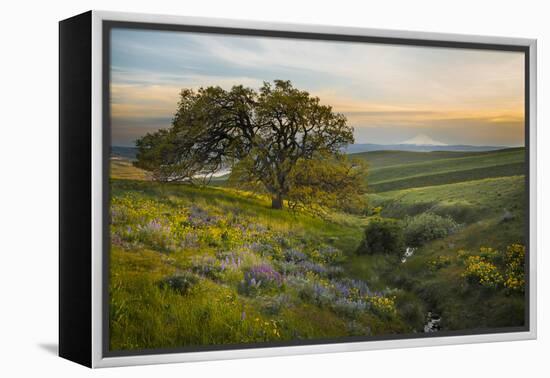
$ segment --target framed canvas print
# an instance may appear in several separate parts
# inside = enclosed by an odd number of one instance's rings
[[[536,40],[254,22],[91,11],[60,22],[60,356],[91,367],[98,367],[528,339],[536,338]]]

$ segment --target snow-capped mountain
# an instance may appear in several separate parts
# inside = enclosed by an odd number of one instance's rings
[[[433,139],[430,137],[424,134],[420,134],[412,138],[407,140],[400,143],[399,144],[409,145],[426,146],[447,146],[447,144]]]

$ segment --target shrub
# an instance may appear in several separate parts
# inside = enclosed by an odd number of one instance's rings
[[[323,246],[318,249],[319,257],[320,262],[327,264],[335,264],[341,262],[345,260],[343,253],[338,249],[334,247],[330,246]]]
[[[355,301],[345,298],[339,298],[332,304],[332,308],[335,313],[343,315],[353,319],[358,317],[368,309],[369,309],[369,304],[363,300],[359,300]]]
[[[503,282],[503,277],[496,266],[481,256],[469,256],[466,260],[466,269],[462,276],[468,279],[471,283],[475,283],[488,288],[498,288]]]
[[[319,279],[314,273],[309,272],[305,275],[293,276],[290,277],[288,282],[290,287],[297,292],[299,298],[304,301],[320,306],[320,307],[330,305],[336,298],[335,293],[331,290],[327,281]]]
[[[506,266],[505,273],[506,278],[505,279],[504,286],[509,290],[523,292],[525,285],[525,274],[524,270],[525,258],[525,246],[518,244],[513,244],[508,246],[505,257]]]
[[[401,257],[403,251],[405,246],[404,243],[403,231],[401,223],[397,220],[380,218],[373,218],[366,227],[364,233],[364,238],[357,251],[358,254],[375,254],[379,253],[388,254],[392,254]]]
[[[396,313],[395,297],[380,296],[372,296],[366,297],[366,301],[370,304],[373,311],[375,313],[382,316],[387,316],[392,315]]]
[[[428,262],[428,263],[430,270],[435,271],[441,269],[450,265],[451,263],[451,258],[447,256],[438,256],[433,259],[429,261]]]
[[[464,201],[454,201],[451,203],[445,202],[439,203],[431,208],[430,211],[438,215],[446,217],[450,217],[458,222],[463,223],[473,223],[479,218],[480,214],[479,210],[476,206]]]
[[[250,295],[254,295],[261,290],[269,290],[279,288],[283,285],[283,278],[280,273],[273,269],[273,267],[267,264],[260,264],[250,267],[244,274],[244,279],[241,284],[240,288],[242,293]]]
[[[332,284],[338,296],[347,298],[352,300],[356,300],[372,294],[367,284],[363,281],[346,278],[332,281]]]
[[[219,279],[221,271],[222,271],[220,262],[215,258],[211,256],[207,255],[205,256],[194,256],[191,262],[191,267],[194,272],[202,276],[215,280]]]
[[[513,244],[508,246],[505,254],[500,253],[499,251],[489,247],[481,247],[479,251],[479,255],[469,255],[464,251],[459,251],[459,257],[463,260],[466,269],[461,275],[472,283],[476,283],[489,288],[498,288],[503,287],[508,294],[515,292],[523,293],[525,285],[525,273],[524,269],[525,259],[525,246],[518,244]]]
[[[258,298],[260,306],[262,312],[268,315],[278,315],[285,308],[291,306],[291,297],[285,294],[280,294],[273,296],[269,296]]]
[[[289,262],[301,262],[307,260],[307,256],[302,252],[296,249],[288,249],[284,251],[284,256],[286,261]]]
[[[323,265],[309,261],[304,261],[297,264],[298,266],[299,271],[303,272],[304,274],[308,272],[312,272],[320,276],[324,276],[327,272],[327,269]]]
[[[138,225],[136,231],[138,232],[134,235],[132,235],[131,228],[128,230],[131,238],[137,236],[138,241],[144,244],[164,252],[169,252],[175,249],[174,243],[171,237],[171,228],[159,220],[157,219],[152,219],[145,223]]]
[[[432,240],[443,238],[451,234],[458,228],[458,224],[450,217],[444,217],[431,213],[427,212],[411,217],[405,217],[404,235],[405,241],[407,246],[418,247]]]
[[[160,282],[160,286],[164,288],[169,288],[177,292],[182,295],[184,295],[188,293],[192,287],[198,284],[199,278],[191,272],[185,271],[180,273],[166,278]]]
[[[284,276],[286,276],[294,274],[300,271],[300,267],[293,262],[281,261],[276,261],[275,260],[274,265],[280,273]]]

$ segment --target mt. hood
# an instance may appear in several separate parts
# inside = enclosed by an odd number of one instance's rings
[[[400,143],[401,144],[409,145],[426,146],[446,146],[447,144],[433,139],[430,137],[424,134],[420,134],[412,138],[407,140]]]

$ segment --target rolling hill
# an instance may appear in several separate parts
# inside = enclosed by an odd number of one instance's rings
[[[371,191],[380,192],[419,187],[448,184],[494,177],[505,177],[523,174],[525,167],[525,148],[512,148],[494,151],[468,152],[435,151],[431,152],[391,151],[378,151],[355,154],[350,156],[366,160],[369,165],[369,174],[368,181]]]
[[[525,149],[516,148],[493,151],[441,151],[425,152],[403,151],[377,151],[355,154],[369,163],[369,209],[378,208],[376,216],[336,214],[327,220],[305,214],[270,209],[268,198],[220,186],[225,182],[213,182],[206,187],[148,181],[148,174],[132,165],[130,156],[111,156],[112,232],[111,265],[114,275],[110,305],[113,309],[111,346],[115,349],[204,343],[203,335],[219,343],[265,338],[265,327],[269,326],[269,340],[291,340],[300,331],[302,337],[333,337],[343,335],[371,335],[422,331],[427,313],[435,312],[442,317],[441,330],[448,331],[522,325],[524,311],[522,295],[501,290],[481,290],[466,281],[464,275],[465,266],[458,254],[474,255],[484,246],[503,252],[513,243],[525,244]],[[419,246],[405,263],[383,254],[361,255],[355,253],[364,236],[364,227],[377,216],[403,221],[428,213],[451,218],[459,225],[452,233]],[[341,284],[332,274],[348,283],[365,283],[375,293],[385,293],[391,312],[381,313],[381,309],[357,312],[353,303],[336,297],[319,298],[315,295],[322,283]],[[243,290],[244,275],[257,266],[273,266],[277,276],[285,274],[288,280],[283,286],[272,286],[271,291],[257,292]],[[163,284],[183,271],[194,280],[194,287],[182,295]],[[287,254],[299,258],[307,269],[316,268],[318,273],[288,274],[295,264],[286,260]],[[319,251],[341,251],[338,263],[318,265]],[[226,265],[235,255],[244,262],[227,271]],[[136,307],[126,306],[131,300],[141,304]],[[213,314],[204,320],[203,313]],[[193,331],[204,325],[201,332]]]

